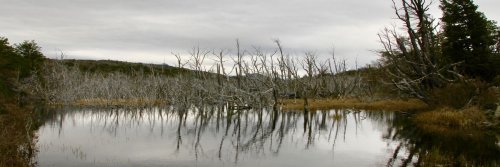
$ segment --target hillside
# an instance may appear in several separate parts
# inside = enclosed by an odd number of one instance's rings
[[[60,62],[69,67],[73,67],[77,66],[82,72],[88,72],[95,73],[93,72],[108,73],[119,72],[127,74],[133,74],[142,73],[147,75],[152,74],[163,75],[168,76],[172,76],[176,75],[180,73],[186,73],[192,71],[187,69],[175,67],[165,64],[152,64],[136,63],[119,61],[107,60],[78,60],[72,59],[56,60],[50,59],[48,63]]]

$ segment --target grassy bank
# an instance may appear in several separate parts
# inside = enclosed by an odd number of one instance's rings
[[[417,114],[414,119],[415,123],[421,128],[425,130],[437,132],[442,132],[447,131],[451,129],[456,130],[460,130],[481,129],[493,125],[487,118],[484,111],[483,111],[477,107],[472,107],[459,110],[445,107],[430,111]]]
[[[311,110],[341,109],[344,108],[360,109],[369,110],[397,111],[414,110],[423,110],[428,108],[428,105],[421,101],[416,99],[410,99],[406,100],[398,99],[383,100],[373,101],[364,101],[357,99],[352,98],[340,99],[332,99],[328,98],[326,99],[312,99],[307,102],[309,103],[308,108]],[[283,110],[304,110],[304,101],[301,99],[285,99],[280,101],[280,104]]]
[[[82,99],[68,104],[64,104],[60,103],[53,104],[53,106],[62,106],[67,105],[79,107],[109,107],[113,106],[122,107],[134,107],[155,106],[163,106],[167,104],[167,102],[163,100],[159,100],[139,99]]]
[[[34,162],[33,158],[36,153],[35,142],[35,137],[32,129],[36,127],[36,122],[33,122],[32,116],[33,114],[24,109],[19,108],[15,105],[4,104],[6,109],[4,114],[0,114],[0,166],[33,166]]]
[[[404,100],[400,99],[396,99],[373,101],[364,101],[352,98],[341,99],[327,98],[323,99],[310,99],[308,109],[313,110],[320,110],[350,108],[356,109],[373,110],[395,111],[418,110],[428,109],[427,105],[421,101],[416,99],[410,99]],[[83,99],[68,103],[57,103],[52,106],[64,106],[66,105],[80,107],[108,107],[112,106],[117,107],[132,107],[155,106],[164,106],[170,104],[164,100],[136,99],[103,99],[97,98],[95,99]],[[286,111],[295,110],[304,110],[304,101],[301,99],[281,99],[278,104]]]

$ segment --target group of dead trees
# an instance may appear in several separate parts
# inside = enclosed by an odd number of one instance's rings
[[[228,50],[205,50],[195,46],[188,54],[189,56],[173,53],[178,60],[175,68],[187,68],[191,71],[170,76],[155,73],[149,74],[135,72],[128,74],[117,72],[112,73],[90,72],[80,70],[77,65],[71,67],[59,61],[51,61],[47,63],[44,73],[46,84],[33,84],[50,103],[59,103],[68,104],[84,100],[105,100],[138,99],[146,101],[161,101],[167,104],[187,107],[193,105],[220,104],[232,106],[236,109],[251,108],[259,108],[277,105],[281,98],[294,98],[306,100],[313,98],[354,96],[363,92],[362,79],[357,72],[347,73],[348,67],[345,60],[340,60],[332,54],[330,58],[321,59],[316,54],[309,52],[301,56],[286,54],[279,40],[275,40],[276,50],[268,51],[254,47],[251,51],[241,49],[239,41],[236,42],[236,49],[233,54]]]

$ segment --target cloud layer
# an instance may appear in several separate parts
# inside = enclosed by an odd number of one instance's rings
[[[36,40],[43,48],[47,56],[54,57],[56,51],[63,51],[69,58],[92,59],[108,59],[152,63],[174,63],[171,51],[184,53],[194,46],[213,49],[223,48],[234,49],[235,39],[239,39],[243,47],[250,49],[252,45],[264,48],[273,48],[272,39],[280,39],[285,47],[291,54],[300,55],[307,51],[314,51],[321,55],[327,54],[335,45],[336,54],[353,62],[355,58],[363,65],[378,58],[372,50],[380,49],[376,34],[382,28],[395,22],[390,0],[375,0],[371,1],[361,0],[275,0],[262,1],[248,0],[230,0],[204,1],[184,0],[180,1],[166,0],[73,0],[69,1],[51,0],[0,0],[0,36],[5,36],[13,42],[19,42],[23,40]],[[477,0],[476,2],[489,19],[500,20],[500,12],[495,10],[495,6],[500,6],[500,2],[489,0]]]

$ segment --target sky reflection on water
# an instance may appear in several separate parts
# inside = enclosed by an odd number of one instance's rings
[[[393,127],[394,117],[402,114],[382,112],[368,112],[349,110],[336,110],[312,112],[286,112],[263,110],[229,111],[216,107],[207,107],[200,109],[180,110],[155,108],[130,110],[120,109],[75,109],[50,112],[44,116],[45,123],[38,131],[39,138],[37,144],[39,151],[37,159],[40,166],[232,166],[365,166],[405,165],[419,162],[417,156],[411,155],[412,142],[404,139],[399,139],[395,134],[398,128]]]
[[[310,112],[306,118],[301,112],[243,111],[228,113],[213,106],[202,110],[190,110],[186,112],[180,112],[167,109],[121,110],[78,110],[60,111],[56,113],[40,128],[38,146],[40,150],[38,157],[39,166],[258,166],[302,166],[306,165],[323,166],[330,166],[334,164],[364,166],[371,166],[384,163],[387,147],[381,136],[384,124],[366,118],[363,112],[337,111],[319,112]]]

